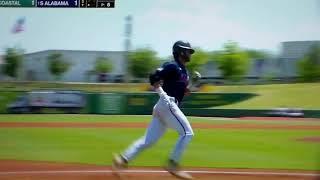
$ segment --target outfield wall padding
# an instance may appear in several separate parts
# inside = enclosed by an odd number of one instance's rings
[[[144,115],[151,114],[153,107],[159,98],[158,94],[153,92],[148,93],[110,93],[98,94],[100,93],[89,94],[87,102],[89,113],[100,114],[140,114]],[[201,108],[205,108],[224,105],[242,101],[256,96],[255,94],[247,93],[194,93],[187,97],[186,97],[181,105],[181,108],[192,108],[196,109]]]

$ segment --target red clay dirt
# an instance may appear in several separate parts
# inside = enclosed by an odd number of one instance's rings
[[[120,178],[114,175],[109,166],[104,166],[77,164],[65,163],[42,162],[28,161],[5,160],[0,160],[0,180],[90,180],[119,180]],[[203,168],[189,168],[188,170],[196,171],[198,172],[191,173],[195,179],[206,180],[216,179],[217,180],[301,180],[320,180],[320,175],[315,171],[276,170],[242,169],[225,169]],[[0,128],[24,128],[28,127],[39,128],[120,128],[143,128],[147,127],[147,123],[136,123],[130,122],[123,123],[101,122],[97,123],[49,122],[0,122]],[[315,130],[319,130],[320,126],[298,125],[290,125],[242,124],[221,124],[199,123],[192,123],[193,128],[206,129],[218,128],[229,129],[272,129]],[[145,180],[149,179],[156,180],[175,180],[176,178],[165,172],[161,168],[151,167],[136,167],[128,169],[132,171],[122,174],[122,179],[139,180]]]
[[[241,117],[238,119],[253,120],[263,120],[280,121],[284,121],[282,120],[289,121],[316,121],[320,120],[316,118],[311,118],[295,117],[255,117],[251,116],[249,117]]]
[[[320,143],[320,137],[319,136],[316,136],[312,137],[307,137],[296,139],[299,141],[309,142]]]
[[[66,163],[56,163],[44,162],[26,161],[2,160],[0,163],[0,179],[3,180],[90,180],[119,180],[120,178],[112,173],[110,166],[104,166],[90,165]],[[191,173],[195,179],[204,180],[209,180],[213,179],[222,180],[296,180],[317,180],[320,176],[314,171],[304,171],[282,170],[269,170],[247,169],[225,169],[203,168],[192,168],[193,171],[206,171],[213,172],[213,174],[205,173]],[[126,173],[122,173],[122,179],[135,180],[145,180],[149,179],[156,180],[173,180],[177,179],[160,168],[152,167],[137,167],[128,169],[135,172]],[[137,172],[140,170],[150,171],[148,172]],[[187,167],[186,170],[190,170]],[[150,172],[155,171],[157,172]]]

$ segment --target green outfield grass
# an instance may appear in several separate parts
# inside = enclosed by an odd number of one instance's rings
[[[76,114],[4,114],[0,116],[0,122],[143,122],[147,123],[151,121],[152,117],[151,115],[94,115],[80,114],[82,115]],[[300,121],[293,121],[281,120],[277,121],[263,120],[251,120],[231,118],[204,117],[197,117],[189,116],[188,119],[191,123],[202,122],[206,123],[219,124],[235,124],[233,123],[240,124],[238,123],[247,124],[277,124],[298,125],[320,125],[320,120]]]
[[[151,115],[149,116],[137,115],[89,115],[67,114],[22,114],[18,115],[12,114],[6,114],[4,115],[0,115],[0,123],[1,121],[14,122],[146,122],[150,121]]]
[[[187,166],[235,168],[266,168],[291,169],[320,170],[320,144],[295,141],[295,139],[310,136],[320,136],[320,131],[314,130],[271,130],[203,129],[194,129],[195,133],[195,137],[187,150],[182,163]],[[32,160],[79,163],[105,165],[110,165],[112,156],[112,153],[121,151],[134,140],[144,134],[144,129],[117,129],[87,128],[83,129],[71,128],[0,128],[0,159]],[[142,166],[162,166],[165,162],[169,153],[173,147],[178,135],[170,129],[161,140],[156,145],[139,156],[133,163],[133,165]],[[63,121],[69,122],[78,120],[79,122],[90,121],[94,122],[111,121],[116,121],[122,123],[129,121],[147,121],[151,116],[91,116],[91,121],[87,116],[69,115],[62,119],[62,115],[56,116]],[[229,121],[225,119],[201,118],[191,117],[192,122],[202,122],[221,123],[225,122],[232,123],[239,123],[239,121]],[[52,115],[30,115],[19,121],[52,121]],[[22,116],[15,115],[7,116],[0,115],[0,121],[4,121],[18,119]],[[273,121],[251,121],[246,121],[246,123],[278,123]]]
[[[228,105],[215,107],[215,108],[219,108],[234,109],[232,108],[241,109],[266,109],[280,107],[291,107],[307,109],[320,109],[320,99],[318,95],[320,91],[320,83],[299,83],[297,84],[283,84],[261,85],[254,85],[232,86],[217,86],[214,92],[245,92],[256,93],[258,96],[249,99],[245,101],[240,102]]]

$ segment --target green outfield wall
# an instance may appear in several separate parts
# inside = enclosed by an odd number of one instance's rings
[[[245,101],[253,97],[257,96],[257,94],[249,93],[192,93],[191,95],[186,97],[181,105],[181,108],[184,113],[189,116],[204,116],[227,117],[263,116],[261,117],[272,116],[270,113],[273,109],[223,109],[218,107],[220,106]],[[117,114],[140,115],[148,115],[152,114],[152,110],[159,97],[157,93],[150,92],[148,93],[87,93],[86,106],[80,113],[99,114]],[[24,92],[18,91],[1,92],[0,101],[0,113],[8,113],[6,110],[6,105],[14,101],[17,96],[25,94]],[[320,118],[320,110],[302,110],[304,117],[313,118]]]

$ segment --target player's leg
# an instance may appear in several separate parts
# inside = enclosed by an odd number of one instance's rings
[[[149,147],[158,141],[161,136],[162,138],[162,136],[166,130],[166,128],[162,121],[160,120],[157,112],[155,111],[157,110],[156,106],[155,106],[153,114],[153,118],[144,136],[143,136],[136,141],[126,150],[124,152],[122,155],[123,158],[128,162],[129,162],[137,156],[140,152]]]
[[[183,179],[192,179],[192,176],[185,172],[180,170],[179,163],[182,155],[187,146],[192,138],[194,133],[190,124],[186,117],[179,108],[174,102],[164,102],[165,105],[161,106],[162,108],[161,114],[165,116],[162,116],[162,117],[164,121],[167,126],[174,129],[179,133],[179,137],[177,141],[176,145],[170,156],[168,164],[166,168],[165,169],[170,173],[173,175]]]
[[[192,128],[189,122],[186,117],[180,109],[176,104],[172,104],[172,105],[168,107],[168,115],[167,119],[169,126],[170,127],[174,129],[179,133],[179,137],[174,149],[171,154],[170,159],[171,160],[177,163],[179,163],[182,155],[187,146],[194,135],[193,129]]]

